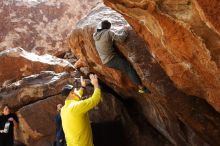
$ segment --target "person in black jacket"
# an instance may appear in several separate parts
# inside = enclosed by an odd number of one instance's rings
[[[16,114],[14,113],[12,113],[11,114],[10,109],[8,105],[4,104],[4,106],[3,104],[1,108],[0,123],[0,146],[13,146],[14,144],[14,127],[18,127],[18,118]]]
[[[56,146],[66,146],[66,144],[64,132],[62,127],[62,123],[60,113],[60,111],[63,105],[62,104],[58,104],[57,107],[57,114],[55,118],[56,126]]]

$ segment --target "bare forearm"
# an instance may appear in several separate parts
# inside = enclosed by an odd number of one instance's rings
[[[99,85],[100,84],[95,84],[94,86],[95,90],[96,88],[100,88]]]

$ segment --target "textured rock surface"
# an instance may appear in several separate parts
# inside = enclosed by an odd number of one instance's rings
[[[134,1],[106,1],[107,5],[111,6],[121,12],[133,27],[138,34],[145,39],[141,39],[133,30],[129,30],[129,36],[124,44],[116,44],[118,51],[124,55],[132,64],[141,78],[143,83],[152,91],[152,95],[139,95],[134,91],[134,88],[128,78],[117,71],[106,67],[102,65],[94,45],[92,34],[96,25],[102,20],[107,19],[113,23],[113,30],[120,28],[124,25],[127,25],[126,21],[118,14],[105,7],[99,6],[84,19],[78,23],[77,29],[73,31],[69,39],[69,44],[74,54],[83,61],[89,70],[98,74],[102,80],[112,88],[124,99],[132,99],[132,103],[136,103],[139,110],[137,113],[143,116],[140,121],[136,120],[140,132],[141,138],[133,137],[137,145],[151,145],[146,139],[147,126],[143,119],[149,122],[173,145],[181,146],[190,145],[214,145],[212,146],[220,145],[220,114],[213,109],[209,104],[199,97],[186,95],[185,93],[199,96],[205,98],[218,111],[219,76],[218,63],[212,59],[207,48],[198,36],[185,26],[180,20],[176,20],[170,16],[164,15],[160,11],[156,9],[156,6],[163,6],[161,1],[153,2],[155,1],[142,1],[142,3]],[[149,8],[148,11],[141,10]],[[173,1],[165,1],[171,3]],[[186,93],[181,92],[180,89]],[[215,103],[211,102],[215,100]]]
[[[53,56],[47,55],[40,56],[33,53],[30,53],[20,48],[14,48],[12,49],[5,50],[1,52],[0,53],[0,86],[5,86],[10,83],[14,82],[22,78],[30,75],[39,73],[42,71],[54,71],[57,73],[65,71],[73,71],[72,64],[65,60],[57,58]]]
[[[123,0],[119,2],[116,1],[106,0],[106,4],[117,10],[125,16],[134,29],[145,41],[149,46],[149,50],[160,64],[168,75],[178,88],[188,94],[204,98],[210,104],[218,111],[220,112],[220,70],[219,68],[220,64],[219,60],[220,56],[220,37],[217,33],[219,22],[219,15],[217,15],[220,10],[213,8],[213,4],[219,7],[219,3],[215,0],[211,2],[211,8],[204,4],[210,2],[209,0],[201,1],[192,1],[188,0],[178,1],[171,1],[167,0],[163,1],[154,1],[154,0],[138,2],[134,2],[131,0]]]
[[[36,53],[43,54],[47,53],[57,55],[63,52],[68,49],[65,41],[67,36],[75,26],[76,22],[89,12],[91,8],[95,6],[100,0],[76,0],[72,1],[68,0],[0,0],[0,18],[1,22],[0,27],[0,50],[7,48],[21,47],[29,51],[32,51]]]
[[[48,98],[26,106],[22,108],[17,112],[19,119],[19,131],[16,131],[16,139],[24,143],[28,146],[39,146],[39,144],[44,144],[41,146],[44,146],[51,145],[53,140],[54,140],[55,129],[55,125],[54,120],[55,122],[56,109],[56,105],[62,103],[63,103],[64,99],[62,96],[58,95],[56,96],[52,96]]]
[[[111,90],[107,87],[102,85],[103,90],[102,91],[103,95],[102,102],[95,108],[89,113],[90,118],[92,125],[98,125],[93,127],[94,137],[94,145],[101,146],[105,145],[106,146],[113,146],[111,145],[120,146],[124,145],[129,146],[136,146],[138,145],[143,146],[147,145],[156,146],[166,145],[167,146],[173,145],[162,135],[151,125],[149,123],[146,119],[142,112],[139,104],[134,100],[130,98],[124,99]],[[117,128],[118,130],[113,131],[116,124],[111,128],[107,125],[105,125],[106,122],[111,124],[117,122],[122,126]],[[99,131],[99,126],[103,126],[103,131]],[[98,133],[98,135],[95,134]],[[121,127],[121,132],[120,130]]]
[[[0,103],[5,103],[9,105],[14,110],[22,108],[24,106],[45,98],[56,95],[60,94],[60,92],[63,86],[68,83],[73,83],[74,78],[71,78],[70,74],[69,74],[65,72],[54,74],[56,73],[52,72],[46,71],[48,72],[42,72],[39,74],[34,75],[26,77],[21,80],[11,84],[9,86],[5,87],[0,90]]]
[[[22,107],[17,113],[20,121],[19,128],[16,132],[16,139],[24,143],[28,146],[49,146],[53,143],[55,131],[55,126],[54,119],[56,112],[56,104],[63,103],[65,98],[64,98],[59,95],[55,96],[51,96],[46,99],[41,100],[32,104]],[[123,131],[120,136],[119,140],[124,140],[123,138],[129,139],[125,143],[127,146],[131,141],[134,145],[138,144],[134,140],[133,142],[132,138],[141,136],[138,126],[135,122],[138,120],[137,117],[141,120],[140,116],[135,115],[138,110],[133,110],[133,114],[128,111],[138,107],[136,107],[130,102],[124,102],[130,105],[125,108],[120,101],[115,98],[117,97],[103,90],[102,98],[102,102],[93,110],[89,114],[93,126],[95,124],[94,128],[100,127],[103,125],[105,130],[107,127],[104,122],[108,122],[110,123],[117,122],[124,123],[122,127]],[[156,145],[160,146],[161,144],[165,144],[169,145],[169,142],[162,136],[153,128],[149,124],[148,126],[147,137],[145,136],[146,141],[150,141],[152,145]],[[100,145],[100,140],[106,146],[112,146],[111,143],[117,144],[117,141],[112,141],[117,133],[112,133],[110,128],[109,131],[105,131],[104,135],[99,135],[99,137],[94,137],[95,144]],[[93,89],[88,86],[86,94],[91,95]],[[99,133],[98,129],[93,129],[93,133]],[[141,140],[138,145],[144,145]],[[100,139],[102,137],[107,141]],[[154,141],[151,141],[153,139],[158,139]],[[153,138],[155,136],[158,138]]]
[[[63,102],[66,99],[60,95],[61,90],[65,84],[72,84],[74,81],[74,77],[78,77],[79,73],[77,71],[69,73],[65,72],[59,73],[55,73],[51,71],[45,71],[38,74],[33,75],[25,77],[21,80],[11,84],[5,87],[0,90],[0,105],[4,103],[8,104],[13,111],[19,111],[17,112],[19,119],[19,127],[16,131],[16,139],[21,142],[26,144],[28,146],[51,146],[54,139],[55,133],[55,129],[54,120],[56,112],[56,105]]]
[[[210,0],[212,1],[204,0],[196,0],[194,1],[193,1],[196,6],[196,7],[198,10],[202,20],[203,20],[205,24],[206,23],[208,27],[209,27],[220,35],[220,16],[219,18],[220,14],[220,1],[216,0]]]
[[[220,145],[220,99],[220,84],[219,80],[220,52],[219,4],[218,0],[119,0],[104,0],[105,4],[120,12],[125,18],[108,8],[101,5],[95,9],[85,18],[79,22],[77,28],[72,33],[68,41],[73,53],[80,59],[77,64],[85,74],[92,72],[97,73],[101,79],[109,87],[102,85],[104,90],[102,103],[89,114],[92,122],[99,124],[105,122],[121,122],[125,141],[120,145],[133,146],[172,146],[216,146]],[[56,111],[56,104],[62,103],[64,99],[59,94],[61,87],[68,82],[72,82],[69,74],[57,72],[72,71],[70,63],[47,56],[42,57],[31,54],[19,48],[1,52],[0,71],[0,82],[5,84],[0,93],[0,104],[4,102],[9,103],[18,113],[20,120],[20,128],[16,133],[16,138],[29,146],[51,146],[55,132],[54,118]],[[60,57],[69,58],[71,62],[76,62],[75,58],[65,51],[69,48],[65,45],[65,38],[75,26],[76,21],[87,12],[97,1],[44,0],[40,2],[27,0],[18,0],[14,1],[2,0],[0,4],[0,21],[0,50],[10,47],[22,46],[26,49],[40,54],[47,53],[54,54]],[[132,26],[129,31],[129,36],[125,43],[116,43],[115,45],[120,53],[133,65],[145,86],[153,92],[149,95],[139,95],[127,76],[118,71],[103,66],[96,51],[92,37],[95,28],[100,21],[105,19],[110,20],[113,24],[113,30],[119,29],[128,24],[125,20]],[[110,130],[100,134],[97,140],[101,139],[111,142],[97,145],[103,146],[114,145],[109,137],[118,135]],[[46,72],[36,75],[28,76],[49,70],[57,73]],[[89,87],[87,92],[91,94],[93,88]],[[73,77],[79,77],[76,73]],[[77,15],[79,8],[81,12]]]

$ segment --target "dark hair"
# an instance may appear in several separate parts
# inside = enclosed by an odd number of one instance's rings
[[[10,109],[9,105],[7,104],[2,104],[0,107],[0,111],[3,112],[4,108],[7,107]]]
[[[107,20],[105,20],[101,22],[101,29],[110,29],[111,27],[111,23]]]
[[[64,96],[68,96],[70,92],[71,92],[74,87],[72,85],[68,84],[64,86],[61,92],[61,95]]]

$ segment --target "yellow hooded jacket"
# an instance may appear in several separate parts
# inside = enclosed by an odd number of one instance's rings
[[[93,146],[93,142],[91,126],[90,127],[89,117],[87,112],[99,103],[101,98],[101,90],[97,87],[94,91],[93,95],[89,98],[84,100],[78,100],[80,101],[74,100],[67,100],[66,99],[65,104],[61,110],[61,112],[62,124],[65,135],[67,146]],[[83,90],[80,90],[79,93],[82,97],[83,93]]]

